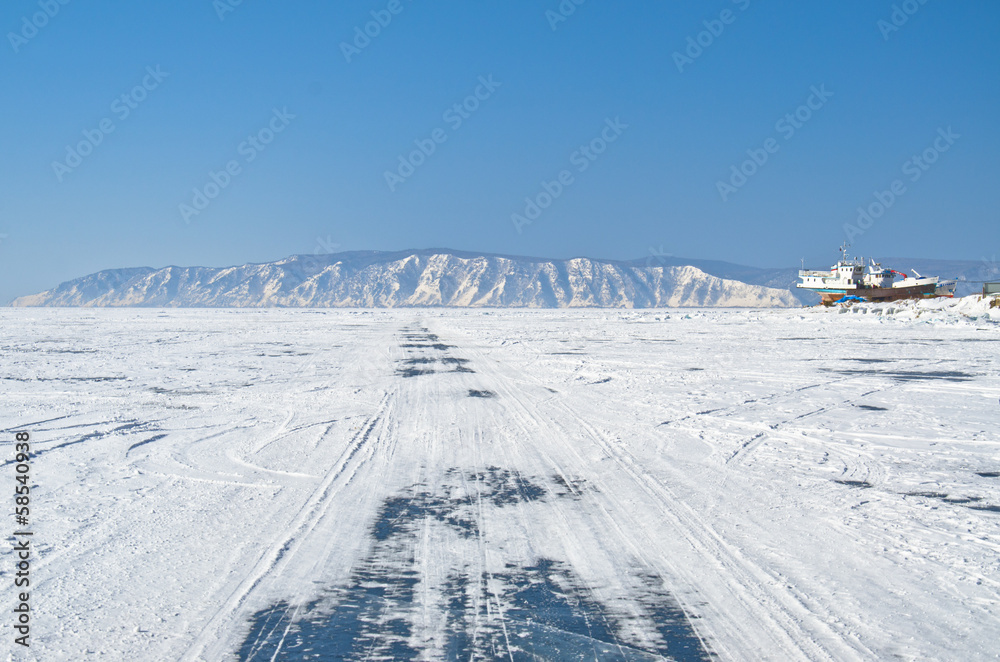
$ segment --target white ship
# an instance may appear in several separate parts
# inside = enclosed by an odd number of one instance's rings
[[[840,247],[841,259],[828,271],[801,270],[799,274],[800,282],[796,287],[813,291],[819,294],[824,305],[835,303],[845,298],[850,301],[883,301],[940,296],[953,296],[957,284],[953,281],[940,281],[938,277],[925,277],[912,270],[913,276],[891,269],[884,268],[872,259],[866,270],[864,259],[848,259],[847,244]]]

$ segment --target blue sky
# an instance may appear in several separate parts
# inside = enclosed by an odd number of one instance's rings
[[[1000,4],[989,0],[857,0],[811,3],[718,0],[694,2],[380,0],[336,3],[188,0],[171,2],[91,3],[73,0],[8,0],[0,10],[0,78],[5,95],[0,114],[0,302],[108,267],[181,265],[224,266],[334,250],[440,247],[550,257],[640,258],[655,252],[765,266],[825,265],[848,236],[859,254],[979,260],[997,255],[1000,158]]]

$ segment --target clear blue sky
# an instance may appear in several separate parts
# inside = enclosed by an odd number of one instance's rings
[[[6,0],[0,10],[0,87],[0,302],[108,267],[241,264],[318,251],[436,247],[553,257],[639,258],[657,252],[767,266],[828,263],[862,208],[881,203],[873,193],[898,189],[880,216],[851,238],[858,253],[979,260],[1000,253],[1000,84],[1000,4],[992,0],[851,0],[809,3],[717,0],[698,2],[564,0],[562,17],[559,0],[293,2],[210,0],[113,3]],[[546,203],[544,183],[557,180],[569,176],[551,204],[518,234],[511,215],[526,215],[526,197]],[[435,148],[411,174],[398,160],[429,140]],[[390,23],[345,52],[375,13]],[[216,195],[198,215],[185,214],[180,205],[196,206],[195,189]],[[231,162],[236,174],[218,191],[211,179]],[[730,179],[742,164],[752,176]],[[590,157],[577,152],[594,141]]]

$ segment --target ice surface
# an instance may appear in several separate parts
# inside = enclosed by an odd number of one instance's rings
[[[5,432],[4,480],[13,482],[12,430],[32,432],[35,549],[32,646],[14,659],[233,660],[371,658],[645,659],[995,659],[1000,618],[1000,310],[973,299],[868,305],[847,309],[606,311],[0,309],[0,420]],[[0,554],[4,614],[13,608],[10,544]]]

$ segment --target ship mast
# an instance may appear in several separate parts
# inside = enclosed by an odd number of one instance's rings
[[[840,263],[847,264],[848,259],[848,255],[847,250],[851,245],[845,241],[839,249],[841,256]]]

